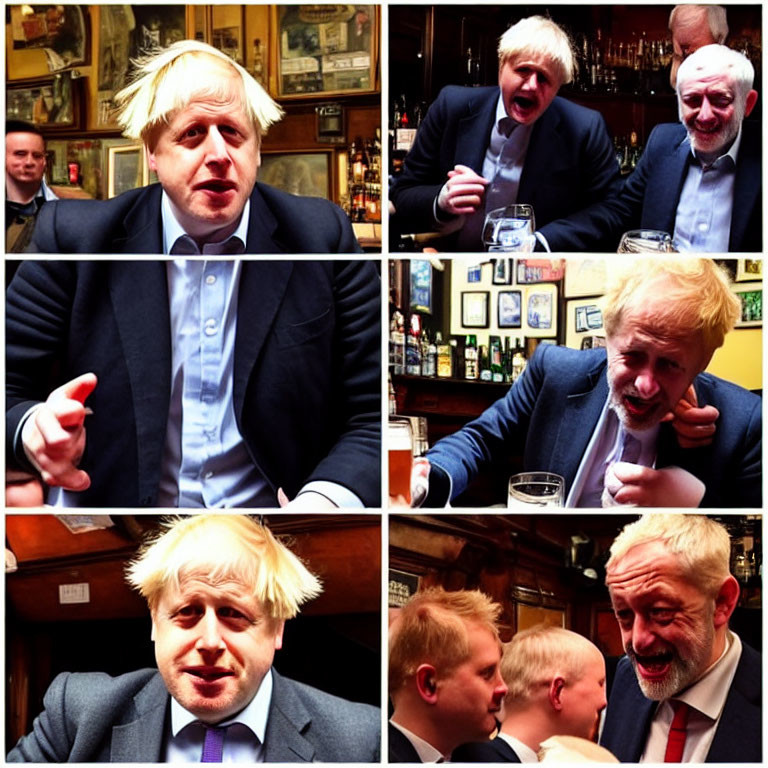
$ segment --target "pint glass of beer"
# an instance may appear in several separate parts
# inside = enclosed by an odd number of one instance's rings
[[[388,424],[387,442],[388,446],[389,476],[389,490],[390,502],[394,505],[410,505],[411,498],[410,489],[413,454],[413,434],[410,420],[406,418],[390,417]]]

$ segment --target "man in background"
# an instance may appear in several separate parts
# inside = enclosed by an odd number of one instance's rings
[[[36,125],[20,120],[7,120],[6,125],[6,202],[5,209],[6,253],[22,253],[31,240],[36,218],[44,202],[58,199],[45,182],[46,154],[45,142],[40,130]]]
[[[494,731],[506,688],[499,671],[501,651],[497,622],[501,607],[480,591],[450,591],[434,588],[417,592],[399,612],[390,625],[389,642],[389,689],[393,710],[389,726],[389,762],[443,762],[451,759],[451,752],[461,743],[487,738]]]
[[[730,538],[724,525],[702,516],[675,514],[648,514],[624,528],[614,542],[606,568],[606,581],[626,653],[619,663],[610,694],[601,743],[623,762],[762,763],[761,657],[727,627],[739,599],[739,584],[730,572]]]
[[[703,46],[713,44],[724,44],[728,34],[726,8],[716,5],[676,5],[671,12],[668,25],[672,38],[673,56],[670,74],[670,85],[676,90],[677,73],[681,63],[692,53]]]
[[[391,193],[400,229],[415,232],[437,231],[451,236],[446,249],[460,251],[483,251],[482,227],[486,212],[515,203],[532,204],[539,243],[554,251],[584,250],[583,243],[599,240],[603,231],[596,205],[615,196],[621,183],[612,143],[601,114],[556,96],[560,86],[573,80],[577,65],[568,35],[551,20],[535,15],[517,22],[501,36],[498,48],[499,67],[498,86],[478,88],[445,87],[430,108]]]
[[[275,651],[282,647],[285,621],[297,615],[300,606],[322,590],[315,576],[265,528],[246,515],[195,515],[170,522],[127,569],[127,580],[149,603],[157,667],[112,677],[102,673],[58,674],[44,697],[45,710],[35,719],[32,733],[22,738],[8,755],[9,762],[244,762],[378,762],[380,749],[380,713],[376,707],[347,701],[282,677],[272,667]]]
[[[604,657],[595,645],[577,633],[558,627],[540,625],[518,633],[505,645],[501,665],[501,673],[508,690],[504,700],[504,715],[498,735],[494,740],[462,745],[454,751],[452,758],[454,762],[508,762],[537,763],[540,744],[553,736],[570,736],[596,741],[601,711],[606,707],[606,674]]]

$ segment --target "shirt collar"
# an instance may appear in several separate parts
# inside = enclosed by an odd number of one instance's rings
[[[495,121],[495,128],[504,136],[509,137],[513,129],[519,125],[518,123],[508,116],[503,100],[502,94],[500,93],[497,103]]]
[[[438,750],[422,738],[401,725],[390,720],[391,724],[403,733],[410,742],[416,751],[422,763],[435,763],[439,760],[445,760],[447,756],[445,756]]]
[[[704,674],[692,685],[679,695],[672,697],[684,702],[713,720],[717,720],[720,716],[724,707],[740,658],[742,650],[742,644],[738,636],[728,631],[726,637],[726,648],[718,660],[706,670]]]
[[[232,717],[215,724],[219,726],[227,726],[238,723],[248,727],[258,739],[260,743],[264,743],[266,727],[271,700],[273,681],[271,670],[269,670],[262,681],[256,694],[245,708]],[[200,722],[196,716],[187,710],[172,697],[171,702],[171,728],[172,736],[176,737],[182,729],[191,724]]]
[[[539,763],[536,751],[518,739],[502,730],[499,732],[498,737],[504,740],[513,750],[519,758],[521,763]]]
[[[736,137],[730,147],[728,151],[719,156],[709,167],[712,167],[722,159],[726,157],[731,157],[735,167],[742,136],[742,128],[740,127]],[[693,157],[703,166],[692,145],[689,138],[687,138]]]
[[[167,255],[179,238],[191,239],[176,218],[171,206],[167,193],[163,189],[161,201],[161,215],[163,231],[163,253]],[[250,206],[250,199],[248,198],[243,209],[238,226],[230,236],[219,242],[207,244],[214,253],[221,253],[220,246],[235,238],[239,238],[245,247],[247,240]]]

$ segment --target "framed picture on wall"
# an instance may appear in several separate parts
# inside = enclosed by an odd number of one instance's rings
[[[81,91],[83,83],[82,79],[73,80],[69,71],[48,77],[6,84],[6,120],[17,119],[35,123],[47,133],[79,130],[81,126]]]
[[[334,185],[332,156],[333,149],[308,152],[261,152],[261,167],[259,173],[259,180],[291,194],[318,197],[333,200]]]
[[[492,259],[493,273],[492,283],[495,285],[510,285],[512,282],[512,260],[508,258],[504,258],[500,259]]]
[[[432,314],[432,265],[427,259],[414,259],[410,261],[410,307],[412,311],[418,312],[424,314]]]
[[[273,8],[273,60],[276,64],[278,75],[278,97],[288,98],[349,93],[368,93],[376,91],[376,80],[378,49],[378,8],[374,5],[280,5]]]
[[[762,259],[738,259],[737,262],[735,281],[738,282],[762,280]]]
[[[762,325],[762,303],[763,295],[761,282],[755,282],[751,283],[740,283],[733,286],[733,291],[739,299],[741,303],[741,316],[735,325],[736,328],[759,327]]]
[[[594,296],[604,294],[606,286],[606,258],[593,259],[589,258],[574,257],[567,259],[564,278],[564,297],[573,298],[584,296]]]
[[[596,335],[604,335],[602,312],[598,303],[599,297],[592,297],[567,300],[565,309],[566,313],[565,345],[572,348],[579,349],[583,348],[582,340],[587,337],[592,337]]]
[[[522,324],[522,293],[518,290],[513,291],[500,291],[498,294],[498,310],[497,319],[499,328],[521,328]]]
[[[517,283],[521,285],[538,283],[559,281],[563,278],[565,271],[565,259],[545,259],[521,258],[517,260],[516,269]]]
[[[528,331],[540,332],[535,335],[548,336],[557,331],[557,288],[553,285],[542,284],[528,287],[525,291],[525,320]]]
[[[489,327],[489,316],[488,312],[489,298],[489,291],[463,291],[461,295],[462,325],[467,328],[479,328],[483,329]]]
[[[144,157],[143,145],[139,144],[108,147],[108,186],[107,197],[111,198],[129,190],[144,186],[148,183],[148,173]]]

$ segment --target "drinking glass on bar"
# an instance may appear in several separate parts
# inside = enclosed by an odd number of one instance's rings
[[[486,251],[507,252],[532,252],[534,245],[535,218],[532,206],[527,204],[516,204],[492,210],[486,216],[483,229],[483,241]]]
[[[617,253],[666,253],[675,252],[672,242],[672,237],[667,233],[659,230],[642,229],[628,231],[623,234],[618,249]]]
[[[388,424],[387,436],[389,471],[389,497],[392,504],[409,506],[411,501],[411,475],[413,459],[413,434],[410,419],[406,417],[390,417]]]
[[[564,506],[564,479],[559,475],[552,473],[539,471],[516,474],[510,477],[508,489],[508,508],[514,508],[520,506],[537,506],[560,507]]]

